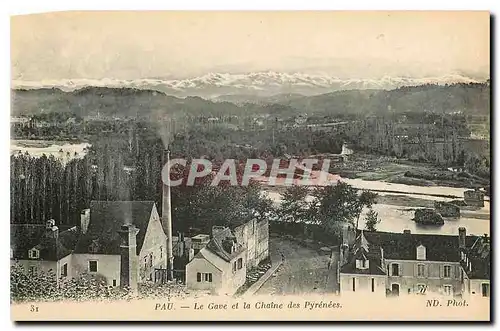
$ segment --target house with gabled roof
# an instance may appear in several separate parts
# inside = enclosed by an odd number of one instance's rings
[[[74,250],[72,267],[74,276],[87,273],[97,275],[105,279],[109,285],[135,288],[139,282],[152,281],[164,281],[158,270],[165,269],[166,265],[166,253],[167,237],[163,228],[155,203],[151,201],[92,201],[88,212],[82,214],[82,232]]]
[[[59,227],[55,225],[55,221],[51,219],[44,224],[11,224],[10,228],[11,240],[10,245],[11,253],[10,257],[11,261],[11,265],[17,264],[22,266],[28,274],[33,274],[41,272],[50,273],[56,278],[57,282],[63,281],[65,279],[71,277],[71,268],[72,252],[78,238],[79,232],[76,226],[74,227],[63,226]]]
[[[470,247],[461,247],[461,257],[460,259],[461,265],[464,271],[464,292],[465,292],[472,296],[485,297],[490,297],[490,283],[491,261],[491,249],[490,238],[485,235],[481,237],[477,237]]]
[[[344,230],[338,269],[339,288],[342,293],[384,294],[394,296],[431,293],[452,296],[479,295],[489,297],[490,252],[488,237],[472,236],[466,236],[466,228],[459,228],[459,236],[427,234],[413,234],[406,229],[403,233],[373,232],[355,230],[346,226]]]
[[[193,259],[186,266],[186,284],[190,289],[199,290],[207,290],[214,294],[223,295],[232,295],[244,284],[246,279],[247,249],[244,243],[238,240],[230,228],[221,226],[213,226],[211,238],[206,245],[196,252]]]

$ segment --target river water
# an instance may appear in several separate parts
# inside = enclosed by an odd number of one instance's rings
[[[51,155],[65,163],[74,158],[82,158],[86,153],[91,144],[85,143],[74,143],[62,141],[51,141],[29,140],[11,140],[10,145],[10,153],[13,154],[28,152],[32,157],[40,157],[45,154],[47,157]]]
[[[413,220],[415,207],[385,204],[377,204],[372,207],[378,214],[381,221],[377,226],[378,231],[399,233],[407,229],[413,233],[430,234],[458,235],[458,227],[465,227],[469,234],[481,235],[486,234],[490,235],[490,202],[485,200],[485,206],[477,210],[462,210],[461,218],[445,218],[445,224],[442,226],[423,226],[416,224]],[[395,184],[379,181],[370,181],[359,179],[346,179],[342,178],[341,180],[359,189],[375,190],[380,196],[389,195],[395,195],[432,201],[448,201],[456,199],[463,199],[463,194],[468,188],[445,187],[441,186],[426,187],[400,184]],[[280,193],[273,191],[266,191],[269,197],[278,205],[282,198]],[[364,209],[360,218],[359,228],[365,228],[364,216],[368,210]],[[454,198],[442,196],[453,196]],[[389,192],[381,192],[379,191],[391,191]]]

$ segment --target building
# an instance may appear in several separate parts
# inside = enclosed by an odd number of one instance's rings
[[[58,282],[67,277],[72,277],[71,262],[71,254],[78,238],[78,231],[77,227],[57,227],[54,220],[49,220],[44,224],[39,225],[23,224],[11,224],[10,231],[11,237],[10,248],[10,253],[11,265],[16,264],[20,265],[30,274],[34,274],[39,272],[52,273]]]
[[[338,278],[341,293],[352,294],[356,292],[363,294],[397,296],[407,294],[424,294],[430,292],[443,295],[457,296],[478,295],[489,297],[490,253],[488,237],[466,236],[466,228],[460,228],[458,236],[421,234],[412,234],[406,230],[402,233],[355,231],[347,226],[343,234],[343,241],[340,251],[340,261],[338,267]]]
[[[161,270],[166,268],[166,253],[167,237],[163,228],[155,203],[151,201],[91,201],[90,210],[82,214],[81,235],[74,250],[72,260],[72,268],[74,277],[86,273],[97,274],[105,278],[110,286],[136,287],[138,282],[153,281],[159,282],[163,280]]]
[[[206,234],[199,234],[191,238],[194,257],[186,266],[186,284],[189,288],[199,290],[207,290],[214,294],[223,295],[232,295],[245,283],[247,271],[252,268],[257,266],[269,257],[269,225],[267,220],[261,221],[254,220],[237,225],[232,228],[220,226],[213,226],[211,236]]]
[[[226,295],[232,295],[245,283],[246,277],[246,247],[240,242],[229,228],[223,227],[214,227],[212,232],[212,237],[205,247],[201,248],[190,262],[186,266],[186,284],[190,289],[201,290],[208,290],[213,294]]]
[[[154,202],[150,201],[91,201],[90,208],[81,213],[81,224],[77,227],[73,227],[60,233],[53,220],[48,221],[45,227],[30,225],[21,226],[11,225],[11,263],[21,263],[29,272],[53,270],[59,281],[78,277],[85,274],[90,274],[106,281],[108,285],[126,287],[136,289],[138,283],[149,281],[161,282],[165,281],[166,254],[167,238]]]

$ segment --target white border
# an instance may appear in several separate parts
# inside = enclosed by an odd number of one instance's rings
[[[0,93],[2,104],[2,119],[3,130],[0,130],[2,152],[0,176],[2,176],[2,183],[9,183],[9,162],[7,158],[9,147],[9,143],[10,75],[10,55],[9,48],[10,28],[9,15],[15,15],[37,13],[51,11],[76,10],[181,10],[279,10],[381,10],[489,10],[494,14],[499,12],[499,1],[495,0],[458,0],[443,2],[434,0],[404,1],[373,0],[327,1],[318,1],[312,0],[304,1],[290,0],[281,2],[268,0],[253,0],[245,3],[236,1],[216,1],[188,0],[166,3],[150,0],[133,1],[127,0],[105,2],[101,0],[70,1],[50,0],[10,0],[0,2],[2,17],[0,28],[4,52],[2,52],[2,86]],[[1,265],[6,266],[10,263],[7,259],[7,245],[10,239],[8,223],[9,201],[9,189],[8,184],[4,184],[0,208],[4,216],[2,220],[5,258]],[[4,287],[4,298],[1,309],[4,325],[7,329],[11,329],[15,326],[10,322],[10,307],[7,298],[10,291],[8,287],[9,281],[8,268],[4,267],[1,274]],[[279,325],[275,324],[271,326],[255,325],[250,326],[259,328],[270,327],[294,327],[290,325]],[[493,155],[497,154],[500,149],[497,139],[493,137],[495,149]],[[457,325],[441,325],[434,326],[428,325],[429,328],[457,327]],[[495,125],[500,131],[500,115],[495,120]],[[111,329],[120,329],[127,325],[113,325]],[[158,325],[158,327],[177,328],[173,325]],[[499,226],[495,225],[495,237],[496,239]],[[29,328],[40,328],[40,325],[30,325]],[[494,43],[498,43],[498,35],[495,34]],[[405,324],[405,328],[420,327]],[[497,89],[494,76],[495,88],[494,92],[497,97]],[[387,324],[374,327],[387,328]],[[95,328],[101,329],[102,326],[91,325]],[[496,299],[497,290],[498,286],[494,286]],[[491,221],[496,220],[496,212]],[[467,328],[475,327],[468,323]],[[225,326],[235,328],[234,324]],[[62,325],[67,328],[75,326]],[[325,328],[332,327],[325,324]],[[493,239],[496,246],[497,240]],[[296,327],[302,328],[303,324]]]

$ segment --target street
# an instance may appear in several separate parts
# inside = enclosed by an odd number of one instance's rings
[[[271,259],[274,261],[281,258],[281,252],[284,256],[285,260],[278,270],[255,294],[291,295],[295,295],[315,293],[328,293],[335,292],[336,288],[336,261],[338,255],[334,255],[334,260],[331,264],[330,269],[327,268],[330,260],[330,254],[322,254],[315,250],[303,246],[297,242],[279,237],[281,238],[270,238],[270,249]]]

